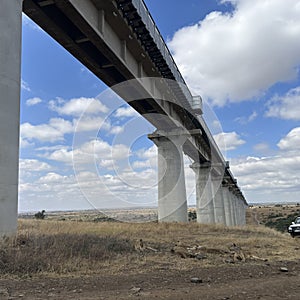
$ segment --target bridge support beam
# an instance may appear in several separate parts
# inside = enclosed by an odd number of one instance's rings
[[[158,147],[158,218],[159,222],[188,222],[187,202],[185,180],[184,172],[183,153],[182,146],[186,140],[186,136],[170,133],[161,134],[155,133],[148,136]]]
[[[1,99],[0,106],[0,167],[0,236],[15,234],[17,229],[17,215],[18,193],[18,171],[19,151],[20,95],[21,46],[22,16],[22,0],[0,0],[0,67],[0,95]]]
[[[213,201],[211,177],[211,168],[210,164],[205,164],[201,165],[198,163],[192,163],[191,167],[195,173],[196,177],[196,204],[197,222],[207,224],[214,224],[215,222],[214,206]]]

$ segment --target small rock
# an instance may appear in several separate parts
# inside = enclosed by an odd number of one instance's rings
[[[288,269],[285,267],[281,267],[280,270],[282,272],[288,272]]]
[[[203,281],[203,280],[197,277],[193,277],[193,279],[192,277],[190,281],[193,283],[202,283]]]
[[[207,258],[207,256],[203,254],[196,254],[195,258],[199,260],[202,260]]]
[[[0,292],[0,296],[6,296],[6,297],[10,295],[9,294],[8,289],[4,288],[3,290],[1,287]],[[0,298],[1,300],[1,297]]]
[[[233,259],[229,258],[230,259],[226,259],[225,262],[226,263],[230,264],[234,264],[235,263]]]
[[[141,290],[142,289],[138,287],[134,287],[129,290],[134,293],[139,293]]]

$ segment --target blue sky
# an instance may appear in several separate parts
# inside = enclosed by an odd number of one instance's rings
[[[193,94],[202,96],[210,113],[207,120],[224,154],[231,164],[231,168],[249,202],[300,202],[300,84],[299,76],[300,56],[300,0],[249,0],[197,1],[145,0],[147,5]],[[19,211],[25,211],[117,207],[156,205],[157,192],[156,183],[156,147],[145,137],[155,129],[129,108],[97,78],[31,21],[23,15],[22,83],[21,102],[21,134]],[[194,174],[189,168],[190,160],[185,157],[187,193],[190,205],[195,203]],[[213,127],[220,122],[223,132]]]

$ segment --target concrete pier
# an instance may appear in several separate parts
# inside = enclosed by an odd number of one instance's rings
[[[17,215],[18,193],[18,171],[19,149],[20,97],[20,92],[21,50],[22,12],[22,0],[0,0],[0,81],[0,106],[1,104],[0,113],[0,185],[0,236],[15,234],[17,229]]]
[[[213,169],[212,176],[212,181],[213,201],[214,205],[215,223],[218,224],[224,224],[225,226],[225,214],[224,201],[222,191],[222,185],[223,177],[224,173],[222,167],[218,167]]]
[[[155,133],[148,136],[158,147],[158,218],[159,222],[188,222],[186,189],[184,171],[183,154],[182,147],[187,138],[183,135],[178,135],[170,132],[168,135]]]
[[[234,226],[238,226],[239,225],[238,222],[237,203],[237,199],[234,193],[234,191],[231,191],[232,195],[231,199],[233,211],[233,218],[234,222],[233,224]]]
[[[233,226],[232,208],[232,204],[230,201],[230,197],[229,193],[230,193],[227,185],[225,184],[226,185],[222,185],[222,192],[224,204],[225,220],[226,227],[227,226]]]
[[[192,163],[191,167],[195,173],[196,177],[196,205],[197,221],[198,223],[211,224],[215,223],[214,205],[213,200],[211,181],[211,168],[210,164],[204,164],[200,165],[199,163]]]

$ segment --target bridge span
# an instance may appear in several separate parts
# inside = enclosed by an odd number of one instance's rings
[[[192,96],[144,2],[139,0],[0,0],[0,89],[1,99],[0,122],[0,234],[8,234],[16,232],[17,216],[20,93],[22,11],[42,28],[69,52],[126,101],[130,105],[158,129],[148,137],[158,146],[158,216],[160,222],[187,222],[187,204],[183,160],[183,152],[193,160],[191,167],[196,174],[197,221],[201,223],[221,223],[229,226],[245,224],[245,212],[247,202],[208,128],[203,117],[201,98]]]

